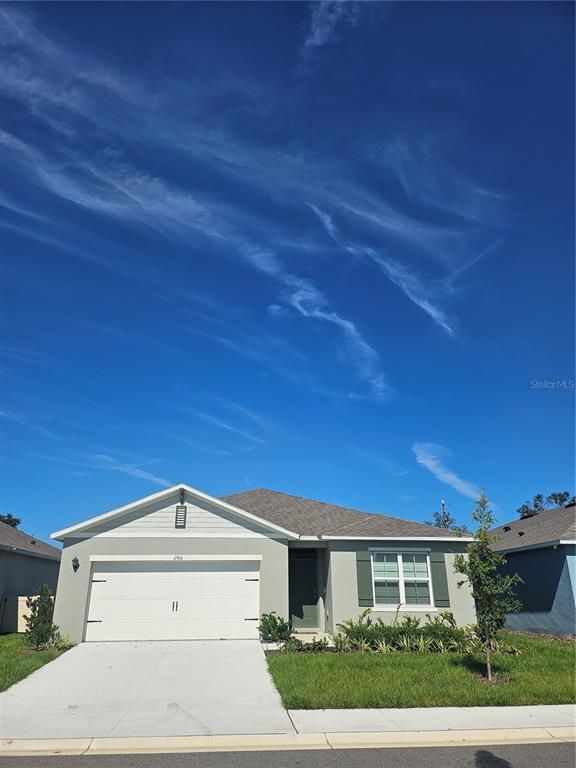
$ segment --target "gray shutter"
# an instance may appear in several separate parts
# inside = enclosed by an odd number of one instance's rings
[[[360,607],[371,607],[374,605],[373,598],[372,572],[371,561],[371,553],[368,551],[356,551],[358,597],[358,602]]]
[[[448,584],[445,560],[445,554],[442,552],[431,552],[430,556],[431,574],[435,606],[445,608],[450,607]]]

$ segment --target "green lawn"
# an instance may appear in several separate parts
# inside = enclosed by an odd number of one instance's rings
[[[26,647],[23,635],[11,634],[0,636],[0,691],[4,691],[12,685],[60,655],[60,651],[53,649],[41,651],[32,651]]]
[[[361,654],[312,653],[304,654],[277,653],[268,655],[268,665],[285,707],[295,709],[515,705],[572,703],[576,701],[575,682],[576,644],[569,642],[506,634],[504,640],[521,650],[520,656],[496,655],[494,667],[495,674],[509,681],[491,685],[476,677],[484,669],[481,656],[468,657],[460,654],[419,653]]]

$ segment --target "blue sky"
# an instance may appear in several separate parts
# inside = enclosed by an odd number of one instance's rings
[[[444,497],[457,520],[466,522],[479,488],[485,487],[503,522],[532,494],[573,487],[573,184],[573,6],[569,3],[278,3],[6,4],[0,7],[0,244],[3,266],[2,325],[2,507],[39,536],[181,481],[216,495],[261,486],[415,520],[427,520]]]

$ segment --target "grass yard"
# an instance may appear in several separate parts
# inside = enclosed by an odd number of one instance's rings
[[[576,646],[573,642],[539,638],[532,636],[505,634],[505,641],[521,650],[520,656],[495,655],[494,673],[508,681],[491,685],[477,677],[484,669],[481,656],[470,657],[453,653],[351,653],[347,654],[325,653],[275,653],[268,656],[269,669],[286,708],[298,709],[458,706],[474,706],[560,704],[574,703],[576,699],[575,680]]]
[[[39,651],[30,650],[25,644],[23,635],[11,634],[0,636],[0,691],[4,691],[12,685],[59,656],[61,651],[54,649]]]

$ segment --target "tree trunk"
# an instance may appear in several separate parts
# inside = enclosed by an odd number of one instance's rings
[[[491,655],[490,647],[489,644],[487,644],[486,651],[486,659],[487,675],[488,683],[492,681]]]

